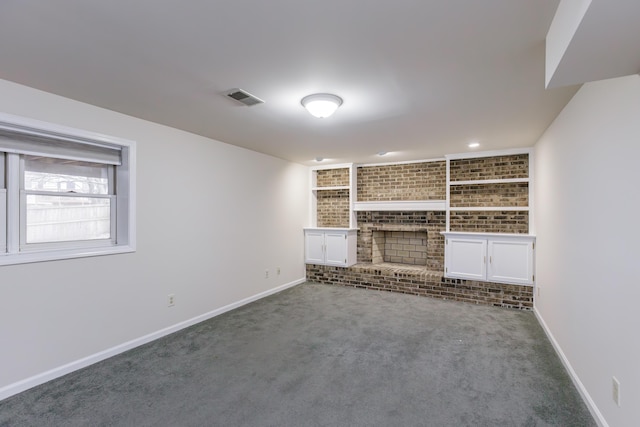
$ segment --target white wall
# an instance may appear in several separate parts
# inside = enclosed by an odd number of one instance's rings
[[[536,309],[582,386],[586,397],[592,401],[593,409],[603,425],[618,426],[637,426],[640,418],[640,75],[585,84],[558,117],[535,146],[535,179],[537,250],[537,282],[540,287],[540,297],[536,299]],[[615,405],[612,398],[612,375],[621,382],[621,408]]]
[[[0,267],[0,390],[20,381],[269,290],[302,280],[305,275],[304,263],[303,226],[308,225],[308,168],[202,137],[0,80],[0,111],[137,141],[137,253]],[[166,296],[175,293],[176,305],[168,309]],[[281,267],[281,275],[274,274],[277,267]],[[264,278],[267,267],[271,278]]]

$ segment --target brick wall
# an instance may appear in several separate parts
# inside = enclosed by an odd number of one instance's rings
[[[528,183],[508,183],[504,184],[455,185],[450,187],[450,207],[493,206],[510,207],[515,206],[520,207],[524,207],[528,206]]]
[[[528,164],[528,154],[521,154],[519,155],[513,155],[466,159],[458,159],[450,161],[450,177],[451,181],[481,180],[490,179],[525,178],[529,177]]]
[[[321,190],[317,192],[317,227],[349,227],[349,190]]]
[[[529,183],[516,182],[514,183],[503,183],[468,185],[451,185],[450,190],[450,206],[454,208],[475,207],[527,207],[529,203]],[[529,160],[528,154],[450,160],[450,178],[452,182],[497,179],[527,178],[529,174],[528,166]],[[528,233],[529,227],[529,216],[527,211],[450,211],[450,230],[463,232]]]
[[[316,177],[316,187],[324,187],[347,186],[350,184],[349,179],[349,168],[339,168],[341,169],[336,169],[318,170]]]
[[[422,269],[405,269],[359,264],[348,268],[316,265],[306,265],[306,276],[308,281],[312,282],[417,295],[449,300],[461,301],[470,303],[526,310],[532,310],[533,304],[533,288],[528,286],[512,285],[456,279],[446,279],[440,274]]]
[[[357,212],[358,227],[357,256],[358,264],[348,268],[314,265],[307,265],[307,280],[315,282],[435,297],[445,299],[528,310],[533,306],[533,287],[444,278],[444,237],[439,233],[446,229],[446,212]],[[357,168],[358,201],[444,200],[446,196],[446,162],[439,161],[401,165],[369,166]],[[482,207],[528,207],[528,183],[504,183],[450,186],[450,207],[455,208]],[[484,158],[451,160],[451,181],[521,178],[528,178],[528,154]],[[450,230],[463,232],[528,233],[529,212],[508,210],[497,211],[478,211],[470,210],[450,212]],[[349,192],[345,190],[317,190],[318,227],[349,227]],[[317,171],[317,187],[341,186],[350,184],[348,169]],[[381,266],[380,262],[408,264],[403,266],[388,264]]]
[[[392,165],[357,167],[357,179],[358,201],[385,201],[444,200],[446,191],[446,165],[445,161]]]
[[[480,232],[503,233],[509,233],[528,234],[529,217],[528,212],[524,211],[452,211],[450,214],[450,231],[459,232]]]
[[[440,272],[440,275],[444,270],[444,238],[439,232],[445,231],[446,223],[446,219],[445,212],[435,212],[357,212],[357,218],[359,231],[358,236],[357,248],[358,254],[358,263],[372,263],[373,259],[373,229],[381,230],[385,224],[390,224],[410,226],[419,226],[426,229],[427,238],[426,253],[426,269],[433,271]]]

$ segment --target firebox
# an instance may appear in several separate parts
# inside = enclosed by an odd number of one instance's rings
[[[389,263],[402,264],[414,266],[427,266],[427,233],[425,228],[413,226],[407,226],[388,224],[383,225],[372,229],[372,264]]]

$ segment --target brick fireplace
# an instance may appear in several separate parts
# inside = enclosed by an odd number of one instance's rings
[[[387,263],[402,264],[413,267],[421,267],[427,270],[442,273],[444,269],[444,239],[440,232],[445,230],[445,213],[437,211],[422,212],[414,211],[367,211],[358,213],[358,263],[366,263],[376,265]]]
[[[529,233],[528,205],[528,182],[515,182],[474,184],[474,180],[512,180],[529,177],[529,155],[523,154],[451,160],[451,179],[447,175],[447,161],[439,160],[416,163],[358,166],[356,172],[356,188],[343,189],[350,184],[349,168],[344,167],[317,171],[315,186],[326,189],[316,192],[317,227],[348,227],[357,223],[357,263],[349,267],[307,264],[306,273],[308,281],[345,286],[434,297],[472,303],[531,310],[533,306],[533,288],[529,286],[448,278],[444,277],[444,262],[445,240],[441,232],[446,231],[447,215],[444,210],[403,210],[413,201],[427,202],[438,201],[444,202],[449,193],[454,208],[449,214],[450,231],[505,233]],[[447,179],[454,181],[470,181],[465,184],[459,183],[448,190]],[[393,206],[403,207],[396,211],[360,209],[384,209]],[[351,201],[359,203],[358,209],[349,210]]]
[[[372,264],[378,264],[387,263],[404,264],[414,266],[422,266],[426,268],[427,262],[427,232],[426,227],[421,227],[417,226],[388,224],[389,225],[382,225],[372,228]]]
[[[444,237],[439,233],[446,228],[446,217],[444,212],[438,211],[419,212],[409,211],[396,212],[382,211],[362,211],[357,213],[358,229],[358,264],[348,268],[306,264],[306,274],[308,281],[344,286],[425,296],[458,301],[527,310],[531,310],[533,305],[532,287],[444,278]]]

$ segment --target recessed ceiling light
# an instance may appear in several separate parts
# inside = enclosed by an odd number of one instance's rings
[[[480,146],[480,143],[478,142],[472,142],[468,144],[468,147],[471,148],[476,148]]]
[[[301,103],[307,110],[310,114],[318,118],[325,118],[331,116],[343,102],[341,98],[332,94],[320,93],[306,96],[302,98]]]

